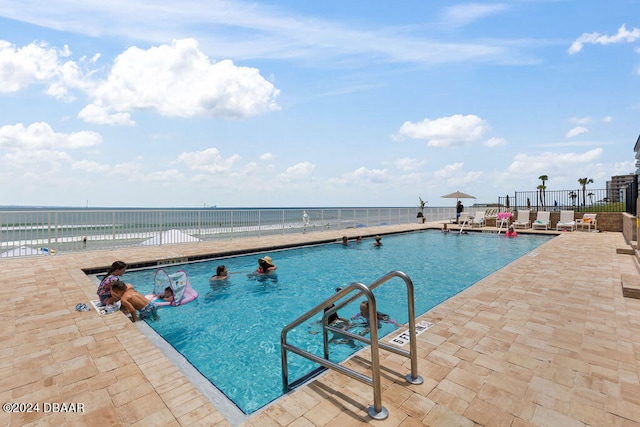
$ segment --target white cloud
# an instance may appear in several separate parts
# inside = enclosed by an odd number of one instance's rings
[[[412,158],[403,158],[397,159],[394,163],[397,169],[404,171],[410,171],[415,170],[425,165],[427,163],[423,160],[420,160]]]
[[[89,160],[79,160],[81,161],[76,161],[72,163],[71,168],[87,172],[104,174],[109,172],[111,165]]]
[[[468,145],[481,138],[490,128],[488,124],[478,116],[472,115],[452,115],[454,116],[444,117],[433,120],[426,118],[421,122],[415,123],[409,122],[405,122],[401,127],[398,134],[400,138],[427,139],[429,146],[440,147],[448,147]]]
[[[188,152],[184,152],[178,155],[177,162],[186,165],[188,169],[210,173],[226,172],[230,170],[234,163],[240,159],[240,155],[233,155],[225,159],[216,148],[209,148],[202,151]]]
[[[310,177],[312,173],[315,168],[315,165],[309,162],[302,162],[290,167],[283,173],[279,175],[280,179],[287,181],[297,181],[304,180]]]
[[[136,124],[131,118],[130,113],[110,113],[100,106],[93,104],[89,104],[78,113],[78,118],[89,123],[116,125],[125,125],[132,126]]]
[[[571,138],[581,134],[589,132],[588,131],[587,127],[578,126],[569,130],[565,136],[567,138]]]
[[[584,125],[589,124],[592,120],[592,118],[587,116],[588,117],[574,117],[570,119],[570,122],[577,125]]]
[[[609,116],[604,116],[606,117],[603,117],[602,121],[606,123],[611,123],[613,121],[613,117]]]
[[[275,156],[270,152],[268,152],[261,154],[259,157],[260,160],[267,161],[274,159]]]
[[[504,3],[492,4],[468,3],[446,7],[444,16],[448,24],[459,26],[463,26],[488,16],[503,12],[509,8],[509,5]]]
[[[631,31],[627,30],[625,25],[623,23],[615,35],[611,36],[603,35],[597,32],[589,33],[584,33],[577,39],[573,42],[568,50],[569,54],[574,54],[580,52],[582,49],[584,44],[599,44],[604,45],[616,43],[630,43],[634,42],[640,38],[640,29],[636,28]]]
[[[378,184],[388,182],[389,178],[388,173],[386,169],[372,169],[364,167],[361,167],[353,171],[344,174],[339,178],[333,178],[329,179],[329,182],[347,186],[356,185],[364,185],[373,183]]]
[[[32,43],[26,46],[19,48],[5,40],[0,40],[0,80],[2,83],[0,86],[0,92],[10,93],[19,91],[34,83],[45,83],[64,74],[63,69],[65,65],[61,63],[59,58],[66,55],[66,47],[61,51],[54,48],[49,48],[46,43]]]
[[[476,171],[464,171],[464,162],[458,162],[446,166],[434,172],[434,177],[444,183],[448,187],[456,188],[464,186],[466,188],[470,185],[477,185],[482,179],[484,175],[484,172]]]
[[[453,42],[427,38],[418,30],[412,31],[405,26],[385,25],[374,29],[360,28],[356,25],[291,12],[278,5],[274,6],[242,1],[191,1],[187,3],[165,2],[151,6],[145,1],[130,0],[125,7],[92,1],[83,3],[81,8],[74,2],[46,2],[34,0],[21,0],[2,10],[3,17],[61,31],[122,40],[141,40],[157,44],[175,37],[177,32],[198,38],[207,51],[223,57],[243,59],[258,58],[311,61],[322,65],[339,63],[345,58],[352,63],[359,60],[370,62],[373,57],[382,63],[401,62],[436,64],[469,60],[488,60],[502,62],[530,62],[529,58],[521,59],[522,54],[512,49],[529,44],[518,40],[501,41],[488,39],[470,42]],[[447,14],[445,25],[461,25],[506,9],[508,2],[496,5],[467,4],[450,10]]]
[[[162,45],[145,50],[135,47],[131,47],[117,57],[106,80],[100,83],[90,94],[96,106],[110,112],[128,112],[138,110],[150,110],[169,117],[191,117],[195,116],[210,117],[243,118],[279,109],[275,100],[279,92],[272,84],[263,78],[255,68],[235,66],[230,60],[215,62],[211,60],[199,50],[197,41],[193,39],[173,40],[172,45]]]
[[[524,171],[528,174],[544,173],[549,169],[551,165],[560,165],[564,166],[584,164],[594,161],[602,155],[603,148],[596,148],[580,154],[576,153],[563,153],[545,152],[539,155],[519,154],[515,156],[513,161],[507,169],[507,173],[513,173],[519,175]]]
[[[91,85],[91,81],[87,80],[80,67],[76,62],[64,59],[72,54],[67,44],[61,49],[51,48],[44,42],[34,42],[20,48],[4,40],[0,40],[0,80],[4,84],[0,86],[0,93],[16,92],[24,89],[32,84],[42,84],[49,85],[45,91],[47,95],[68,102],[73,101],[76,97],[68,90],[72,88],[87,90]]]
[[[484,145],[491,148],[496,147],[507,145],[508,143],[506,139],[495,137],[493,137],[484,142]]]
[[[439,170],[435,171],[434,176],[440,179],[447,179],[460,174],[463,169],[464,163],[458,162],[450,165],[447,165]]]
[[[65,149],[75,149],[100,145],[102,142],[102,136],[95,132],[87,131],[83,131],[67,134],[54,132],[49,124],[42,122],[32,124],[25,128],[22,123],[14,125],[7,125],[0,127],[0,147],[20,149],[21,150],[42,150]]]

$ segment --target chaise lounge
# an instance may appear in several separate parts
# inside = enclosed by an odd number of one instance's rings
[[[568,211],[562,210],[560,213],[560,218],[556,226],[557,231],[565,230],[574,231],[576,230],[576,223],[574,213],[573,211]]]
[[[518,210],[517,219],[512,224],[514,228],[522,228],[526,229],[530,227],[530,210]]]
[[[592,213],[585,213],[582,219],[576,222],[576,229],[581,228],[579,229],[583,229],[587,228],[590,232],[592,227],[595,230],[597,230],[597,224],[596,215],[598,214]]]
[[[547,230],[550,226],[550,212],[548,211],[538,211],[536,220],[532,223],[532,229],[536,229]]]

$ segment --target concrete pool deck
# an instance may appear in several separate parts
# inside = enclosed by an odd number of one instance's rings
[[[417,318],[436,324],[418,337],[419,373],[425,380],[421,385],[409,385],[403,378],[409,371],[409,360],[381,350],[383,392],[382,401],[390,416],[384,421],[371,420],[366,411],[373,401],[372,388],[335,372],[327,372],[242,421],[245,426],[356,426],[369,424],[391,426],[623,426],[640,425],[640,300],[622,297],[620,274],[639,274],[633,256],[615,253],[617,248],[627,246],[621,233],[566,232]],[[288,245],[363,235],[425,229],[429,224],[403,225],[151,247],[93,251],[0,260],[3,271],[0,305],[0,401],[22,411],[0,413],[0,425],[103,425],[176,426],[233,425],[138,328],[120,313],[100,316],[94,311],[76,312],[75,304],[95,299],[95,284],[81,269],[107,266],[117,259],[132,264],[149,261]],[[353,369],[368,372],[368,348],[344,363]],[[40,403],[38,412],[25,412],[30,404]],[[486,252],[478,257],[500,255]]]

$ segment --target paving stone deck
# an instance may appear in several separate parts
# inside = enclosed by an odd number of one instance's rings
[[[640,426],[640,300],[622,297],[621,274],[639,275],[633,256],[616,250],[626,246],[621,233],[572,232],[558,236],[418,318],[436,324],[418,337],[419,371],[425,383],[411,386],[404,380],[410,361],[382,350],[383,404],[390,413],[385,421],[372,420],[366,413],[373,400],[371,387],[331,371],[238,423],[247,426],[447,426]],[[29,425],[174,426],[233,425],[133,323],[119,313],[101,317],[94,311],[76,312],[76,303],[94,300],[96,287],[81,269],[107,266],[117,259],[132,263],[237,250],[266,248],[350,236],[424,228],[430,224],[423,224],[174,245],[83,252],[0,260],[3,276],[0,286],[0,403],[41,403],[39,412],[0,412],[0,425],[21,426]],[[363,351],[345,363],[351,368],[366,373],[369,367],[369,350]],[[83,404],[73,412],[44,412],[43,403]],[[479,256],[500,256],[490,252]]]

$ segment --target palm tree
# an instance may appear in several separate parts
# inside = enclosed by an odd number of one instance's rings
[[[590,178],[585,178],[579,178],[578,181],[581,186],[582,186],[583,198],[583,205],[586,205],[586,185],[587,185],[594,182],[594,180]]]
[[[543,208],[546,204],[546,197],[545,191],[546,189],[545,182],[549,179],[547,175],[542,175],[537,179],[540,179],[543,183],[536,188],[539,190],[540,196],[540,201]]]
[[[425,201],[419,197],[420,205],[419,204],[420,211],[418,215],[418,218],[422,218],[422,222],[424,223],[425,222],[424,211],[425,207],[428,202],[429,201]]]
[[[575,201],[577,197],[577,196],[576,192],[572,190],[572,191],[569,192],[569,196],[572,200],[572,205],[575,206]]]

